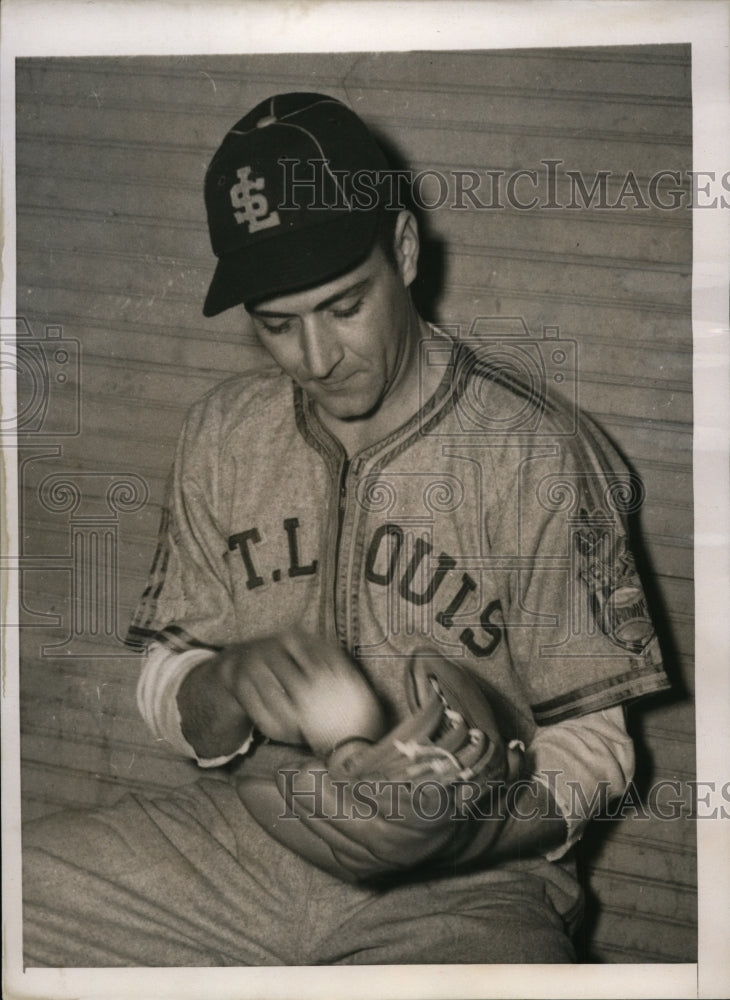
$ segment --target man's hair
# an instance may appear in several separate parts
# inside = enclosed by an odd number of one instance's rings
[[[383,211],[382,216],[379,222],[374,246],[379,246],[387,262],[394,270],[397,270],[397,261],[395,249],[395,234],[396,226],[399,215],[399,211],[391,209]]]

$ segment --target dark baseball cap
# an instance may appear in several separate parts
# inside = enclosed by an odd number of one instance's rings
[[[338,99],[315,93],[289,93],[270,97],[255,107],[228,132],[210,164],[205,179],[205,196],[211,243],[218,262],[202,311],[210,317],[240,303],[249,304],[323,284],[358,266],[373,249],[383,208],[382,177],[389,168],[385,156],[360,118]]]

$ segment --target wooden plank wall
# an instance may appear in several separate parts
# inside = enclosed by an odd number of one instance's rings
[[[254,103],[279,90],[322,90],[349,101],[415,169],[542,171],[541,160],[559,159],[557,202],[570,202],[566,170],[580,170],[588,183],[597,170],[610,170],[609,203],[615,203],[629,170],[646,196],[648,179],[659,169],[684,171],[692,166],[689,48],[665,46],[590,50],[193,58],[22,60],[17,67],[18,312],[31,324],[27,365],[46,363],[52,405],[46,415],[30,407],[22,430],[23,592],[22,730],[24,816],[31,817],[71,804],[106,804],[128,789],[161,789],[195,778],[195,768],[155,745],[138,719],[133,696],[139,661],[119,644],[152,554],[164,481],[180,422],[189,403],[228,374],[264,363],[243,317],[234,312],[205,322],[200,308],[212,267],[201,195],[206,162],[229,126]],[[640,755],[638,782],[645,793],[656,779],[690,780],[694,773],[691,427],[691,212],[641,208],[625,197],[625,210],[440,210],[427,213],[428,249],[421,295],[433,305],[431,318],[467,327],[475,315],[522,316],[534,335],[551,325],[578,345],[580,403],[600,421],[645,481],[642,562],[675,690],[630,713]],[[629,816],[620,823],[595,823],[582,848],[590,909],[581,944],[586,961],[693,961],[696,954],[695,846],[693,821]],[[36,392],[33,371],[20,370],[23,393]]]

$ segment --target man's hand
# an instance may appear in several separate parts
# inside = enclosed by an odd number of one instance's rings
[[[260,747],[259,773],[239,780],[239,793],[252,814],[277,839],[318,866],[343,879],[358,880],[407,871],[426,862],[444,870],[472,861],[477,830],[469,806],[488,797],[492,806],[497,804],[505,782],[516,774],[515,763],[504,745],[488,700],[473,677],[437,656],[414,657],[406,680],[412,714],[373,746],[355,740],[339,749],[326,762],[306,753],[275,754],[272,747]],[[503,820],[498,809],[495,817],[484,816],[478,824],[478,855],[484,855],[500,836]]]
[[[306,743],[317,753],[326,756],[340,743],[355,737],[376,741],[384,732],[384,719],[379,703],[362,673],[338,644],[298,630],[289,631],[234,645],[193,669],[181,686],[178,697],[184,735],[201,757],[216,757],[235,753],[254,726],[269,739],[294,744]]]

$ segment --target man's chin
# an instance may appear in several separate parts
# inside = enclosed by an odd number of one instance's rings
[[[378,410],[380,399],[373,400],[343,392],[341,396],[333,394],[317,394],[313,397],[319,409],[333,418],[346,422],[354,422],[367,419]]]

